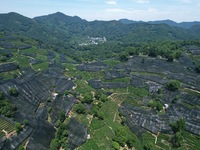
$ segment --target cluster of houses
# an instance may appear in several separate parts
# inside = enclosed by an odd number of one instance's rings
[[[87,42],[79,44],[79,46],[83,46],[92,45],[98,45],[100,43],[105,43],[107,41],[106,38],[107,37],[88,37],[90,36],[87,37],[88,41]]]

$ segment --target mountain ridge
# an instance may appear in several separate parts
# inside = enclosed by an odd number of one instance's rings
[[[196,25],[200,25],[200,21],[196,21],[188,22],[185,21],[178,23],[174,21],[169,19],[163,20],[148,21],[144,22],[146,21],[137,21],[126,19],[119,19],[118,21],[123,23],[126,24],[142,23],[157,24],[166,24],[170,26],[182,27],[183,28],[190,28]]]
[[[8,13],[0,13],[0,15],[16,15],[14,16],[18,15],[31,19],[36,20],[40,20],[42,18],[55,16],[59,17],[63,16],[61,17],[76,18],[78,21],[78,19],[86,22],[93,22],[97,21],[104,22],[116,21],[120,22],[124,24],[143,23],[158,24],[167,24],[167,25],[180,27],[187,28],[191,28],[191,27],[196,25],[200,25],[200,21],[187,21],[177,22],[173,20],[169,19],[160,20],[144,21],[140,20],[138,21],[125,18],[124,18],[117,20],[99,20],[87,21],[86,19],[82,19],[81,17],[74,15],[76,16],[70,16],[65,14],[61,12],[57,12],[46,15],[37,16],[33,18],[30,18],[24,15],[19,14],[19,13],[14,12],[10,12]]]
[[[32,38],[40,40],[44,42],[52,43],[54,45],[59,44],[65,47],[67,42],[69,45],[80,44],[80,41],[88,37],[106,37],[108,41],[129,42],[148,42],[152,41],[173,40],[189,40],[200,39],[200,36],[198,30],[200,25],[196,25],[192,28],[184,28],[176,26],[171,26],[166,23],[162,23],[158,22],[156,23],[152,22],[148,23],[144,22],[136,22],[132,24],[122,23],[124,22],[114,20],[108,21],[97,21],[99,20],[92,21],[88,21],[81,18],[77,16],[68,16],[60,12],[51,14],[37,17],[32,19],[16,13],[0,14],[0,28],[7,30],[11,32],[23,34],[27,35]],[[167,23],[172,22],[168,20]]]

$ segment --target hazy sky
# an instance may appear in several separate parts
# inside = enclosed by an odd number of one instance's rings
[[[32,18],[36,16],[45,15],[57,12],[62,12],[67,15],[73,16],[76,15],[82,18],[90,21],[93,20],[117,20],[123,18],[134,20],[138,20],[147,21],[170,19],[178,22],[185,21],[200,21],[200,0],[0,0],[0,13],[15,12],[19,13],[25,16]]]

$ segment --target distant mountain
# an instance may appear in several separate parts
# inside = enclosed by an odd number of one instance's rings
[[[81,17],[75,16],[74,17],[68,16],[60,12],[58,12],[56,13],[44,16],[36,17],[33,19],[40,23],[50,23],[50,25],[68,25],[82,23],[80,24],[85,23],[87,22],[87,21],[80,18]]]
[[[141,21],[137,21],[125,19],[121,19],[118,21],[124,24],[129,24],[140,23],[144,22],[142,23],[157,24],[166,24],[170,26],[173,26],[185,28],[191,28],[191,27],[196,25],[200,25],[200,22],[196,21],[192,22],[184,22],[178,23],[171,20],[165,20],[151,21],[145,22]]]
[[[179,27],[177,23],[171,20],[159,20],[161,21],[157,20],[159,21],[149,21],[146,23],[155,24],[165,24],[171,26],[175,26]]]
[[[196,21],[192,22],[182,22],[178,24],[180,28],[181,27],[186,28],[190,28],[197,25],[200,25],[200,22]]]
[[[128,24],[141,23],[146,23],[143,21],[137,21],[126,19],[122,19],[118,20],[118,21],[124,24]]]
[[[106,37],[107,41],[130,42],[144,42],[151,41],[174,40],[185,40],[200,39],[200,35],[198,31],[198,25],[192,27],[188,29],[186,28],[181,28],[175,24],[178,24],[170,20],[151,22],[141,22],[143,21],[136,22],[128,20],[114,21],[95,21],[89,22],[76,16],[72,17],[59,12],[44,16],[36,17],[32,19],[28,18],[16,13],[0,14],[0,28],[7,30],[14,33],[21,34],[40,40],[49,44],[58,45],[67,48],[71,45],[79,44],[79,41],[89,36],[92,37]],[[188,26],[192,24],[185,23],[185,26],[190,27]],[[197,22],[193,24],[197,24]]]
[[[17,32],[21,31],[22,32],[26,32],[31,29],[30,28],[36,24],[36,22],[35,21],[31,19],[16,13],[12,12],[11,13],[5,14],[0,14],[0,25],[4,26],[4,28],[5,28],[12,31]]]

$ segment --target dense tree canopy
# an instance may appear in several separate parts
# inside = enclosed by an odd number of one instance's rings
[[[180,82],[176,80],[171,80],[173,81],[168,82],[166,86],[167,89],[171,91],[175,91],[179,89],[180,87]]]
[[[182,118],[180,119],[176,122],[175,123],[171,123],[170,125],[172,129],[175,133],[178,132],[180,132],[184,130],[186,126],[185,119]]]
[[[180,147],[182,144],[183,138],[180,132],[176,132],[172,139],[172,143],[174,147]]]
[[[130,149],[131,148],[134,146],[134,145],[136,141],[137,137],[132,133],[128,132],[127,128],[124,126],[120,127],[118,127],[115,132],[115,136],[113,140],[119,144],[120,146],[124,147],[125,145],[126,143]]]
[[[152,108],[156,108],[157,111],[159,111],[163,109],[163,105],[159,102],[161,101],[151,100],[150,99],[148,106]]]
[[[16,109],[15,105],[10,102],[9,100],[5,99],[1,100],[0,101],[0,114],[4,115],[5,116],[10,118],[13,117],[16,110]]]

